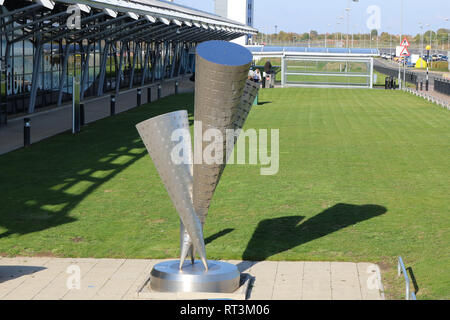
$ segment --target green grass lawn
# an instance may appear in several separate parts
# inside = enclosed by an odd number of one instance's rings
[[[407,266],[411,266],[419,287],[418,299],[449,299],[450,233],[449,205],[450,165],[450,116],[449,111],[401,91],[287,88],[262,90],[259,100],[262,104],[252,109],[246,128],[275,128],[280,130],[280,170],[276,176],[261,176],[259,165],[231,165],[226,168],[213,200],[205,228],[208,258],[213,259],[363,261],[378,263],[382,269],[383,279],[388,298],[403,298],[405,282],[396,276],[396,258],[401,254]],[[64,133],[26,148],[0,156],[0,253],[4,255],[38,255],[72,257],[176,258],[179,250],[179,219],[134,126],[138,122],[162,113],[184,108],[188,108],[192,120],[193,94],[179,94],[88,125],[77,135]]]

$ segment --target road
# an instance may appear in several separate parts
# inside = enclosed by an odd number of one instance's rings
[[[377,66],[377,65],[395,70],[398,72],[399,66],[399,64],[395,62],[390,60],[380,59],[374,59],[374,65]],[[444,77],[450,78],[450,72],[441,72],[431,71],[430,70],[429,75],[430,86],[433,86],[434,82],[434,78],[436,78],[440,79]],[[421,81],[425,81],[426,77],[426,70],[417,69],[413,68],[406,68],[407,71],[417,74],[419,82]]]

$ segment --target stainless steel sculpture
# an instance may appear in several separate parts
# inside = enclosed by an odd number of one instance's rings
[[[225,167],[229,155],[226,151],[226,139],[217,142],[216,149],[221,151],[222,163],[208,164],[202,161],[203,151],[207,145],[202,138],[205,131],[212,128],[217,129],[225,138],[227,128],[236,130],[242,128],[256,96],[259,86],[246,78],[252,59],[251,53],[243,47],[236,44],[222,41],[209,41],[198,45],[196,57],[195,110],[195,126],[202,126],[201,130],[194,128],[196,133],[193,154],[187,111],[179,111],[166,114],[139,123],[136,127],[147,149],[180,217],[180,260],[157,264],[152,270],[150,283],[152,290],[170,292],[234,292],[239,286],[240,275],[236,266],[221,262],[207,260],[203,235],[203,228],[212,197]],[[172,152],[182,145],[184,161],[175,163]],[[173,141],[172,133],[179,128],[183,133],[180,140]],[[200,261],[195,261],[196,254],[200,256]],[[190,262],[185,262],[186,257],[190,257]],[[200,155],[200,162],[194,157]],[[233,146],[238,138],[234,137]]]

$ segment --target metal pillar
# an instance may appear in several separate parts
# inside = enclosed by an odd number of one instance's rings
[[[85,89],[87,80],[88,80],[89,70],[90,51],[91,47],[91,43],[88,43],[85,53],[84,65],[83,70],[82,79],[80,89],[80,100],[83,100],[84,98]]]
[[[179,62],[177,73],[177,76],[180,76],[181,72],[181,69],[183,65],[185,59],[186,51],[184,44],[182,44],[182,47]],[[183,72],[185,69],[186,68],[183,68]]]
[[[161,80],[164,80],[166,77],[166,69],[169,57],[169,45],[166,41],[165,44],[165,55],[163,64],[162,69],[163,69],[162,72]]]
[[[174,77],[175,67],[177,61],[179,48],[179,44],[177,42],[176,44],[172,44],[173,50],[173,54],[172,61],[171,65],[170,78],[173,78]]]
[[[125,47],[123,43],[121,43],[120,56],[119,63],[119,67],[117,71],[116,84],[115,93],[116,91],[116,96],[119,94],[121,77],[122,75],[122,71],[123,61],[124,51]]]
[[[67,67],[69,55],[69,49],[70,45],[66,42],[66,46],[64,50],[64,59],[62,67],[62,71],[60,80],[60,84],[59,88],[58,97],[57,106],[61,106],[62,102],[63,94],[63,90],[66,83],[67,75]]]
[[[34,113],[35,108],[36,98],[38,86],[38,76],[39,76],[41,72],[42,62],[41,64],[42,52],[42,45],[40,36],[37,40],[33,63],[32,85],[31,87],[30,98],[29,104],[28,113]]]
[[[152,83],[154,83],[156,76],[156,72],[157,68],[159,65],[160,55],[161,57],[160,50],[160,43],[156,44],[156,49],[152,54]]]
[[[109,49],[111,45],[109,41],[108,40],[105,44],[104,51],[102,55],[102,59],[100,69],[99,84],[98,89],[97,96],[99,96],[103,95],[104,84],[106,72],[106,67],[107,61],[109,54]]]
[[[150,46],[147,42],[146,46],[146,50],[144,60],[144,68],[141,81],[141,86],[144,86],[147,75],[148,69],[148,65],[150,49]]]
[[[130,85],[129,87],[130,89],[133,87],[134,83],[135,65],[136,67],[137,54],[136,54],[140,49],[140,45],[139,43],[135,43],[133,49],[133,61],[131,71],[130,81]]]

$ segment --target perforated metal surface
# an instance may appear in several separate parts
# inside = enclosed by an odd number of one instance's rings
[[[192,171],[192,155],[191,138],[187,111],[182,110],[166,114],[147,120],[136,125],[138,131],[147,149],[173,203],[180,216],[183,225],[192,240],[193,246],[206,266],[206,255],[201,222],[197,216],[194,209],[192,199],[192,188],[193,184]],[[185,151],[186,161],[179,163],[174,162],[172,155],[178,144]],[[176,129],[182,129],[180,132],[181,140],[172,141],[172,135]]]
[[[196,58],[195,110],[195,116],[196,126],[201,120],[202,130],[202,137],[206,130],[213,128],[219,130],[224,138],[222,141],[214,141],[214,150],[224,150],[221,154],[223,160],[218,164],[208,164],[204,161],[200,164],[194,163],[194,180],[193,195],[194,207],[203,225],[204,224],[213,195],[225,167],[227,158],[226,149],[226,129],[242,128],[254,99],[257,86],[247,81],[248,73],[252,58],[242,65],[223,65],[208,61],[197,53]],[[195,136],[196,141],[201,147],[201,154],[211,142],[200,141],[201,137]],[[252,95],[253,99],[249,105]],[[193,130],[196,132],[201,130]]]

